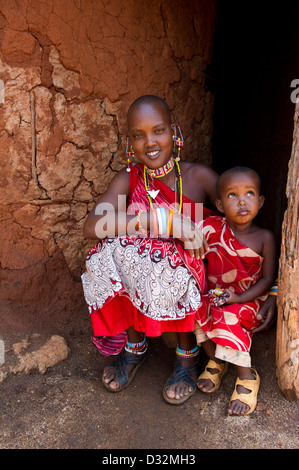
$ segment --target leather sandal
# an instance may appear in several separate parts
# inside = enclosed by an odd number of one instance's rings
[[[115,377],[119,383],[119,387],[115,389],[112,389],[109,384],[104,381],[104,376],[102,376],[102,383],[109,391],[114,392],[119,392],[126,388],[132,381],[137,371],[147,357],[148,355],[148,348],[141,354],[133,354],[125,355],[123,349],[116,360],[112,362],[109,366],[115,367]],[[127,369],[128,364],[134,366],[129,375],[128,376]]]
[[[205,393],[212,393],[219,389],[223,375],[227,372],[228,367],[228,363],[226,362],[220,363],[220,364],[215,362],[214,360],[210,359],[207,364],[202,374],[198,377],[197,382],[201,379],[208,379],[212,382],[214,386],[208,391],[206,392],[200,389],[202,391]],[[216,370],[220,371],[213,374],[207,369],[218,369]]]
[[[174,374],[169,377],[163,389],[163,397],[165,401],[173,405],[179,405],[183,403],[191,397],[195,393],[196,389],[196,383],[191,376],[198,375],[201,365],[201,361],[199,356],[197,360],[193,365],[189,367],[184,367],[179,360],[175,357],[174,366]],[[167,389],[171,386],[180,382],[184,382],[192,388],[191,392],[178,399],[174,398],[169,398],[166,393]]]
[[[248,415],[252,413],[255,409],[257,404],[257,397],[259,389],[260,383],[260,378],[258,374],[255,369],[250,369],[255,377],[255,380],[247,379],[240,379],[237,377],[234,390],[232,395],[230,399],[229,406],[233,400],[238,400],[250,407],[249,410],[243,414]],[[242,386],[250,391],[250,393],[237,393],[237,387],[238,385]],[[234,414],[229,415],[234,416]]]

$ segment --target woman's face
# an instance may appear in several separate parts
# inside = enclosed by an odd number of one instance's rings
[[[140,162],[145,164],[149,169],[156,169],[161,167],[167,163],[172,155],[173,147],[172,130],[168,115],[162,104],[158,103],[142,103],[135,108],[130,114],[128,121],[130,141],[136,157]]]

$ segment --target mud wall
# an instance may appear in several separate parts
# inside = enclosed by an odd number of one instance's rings
[[[209,91],[207,70],[211,62],[216,0],[187,1],[79,0],[0,0],[0,82],[1,86],[0,115],[0,178],[1,230],[0,234],[1,286],[1,308],[0,319],[3,326],[46,325],[47,321],[68,322],[83,303],[80,277],[91,242],[83,239],[82,228],[85,219],[95,200],[104,190],[116,171],[125,165],[124,146],[126,131],[125,113],[130,101],[143,94],[158,94],[168,101],[175,121],[180,122],[185,138],[184,158],[210,163],[213,103],[213,94]]]

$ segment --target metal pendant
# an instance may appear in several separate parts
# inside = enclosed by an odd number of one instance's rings
[[[153,199],[155,199],[157,196],[160,190],[148,190],[147,192],[149,196]]]

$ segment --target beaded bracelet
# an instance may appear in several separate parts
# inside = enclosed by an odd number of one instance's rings
[[[272,286],[269,292],[269,295],[272,295],[277,296],[277,292],[278,292],[277,286]]]
[[[270,288],[269,295],[277,296],[278,288],[278,284],[277,286],[278,279],[276,279],[275,282],[275,284]]]

